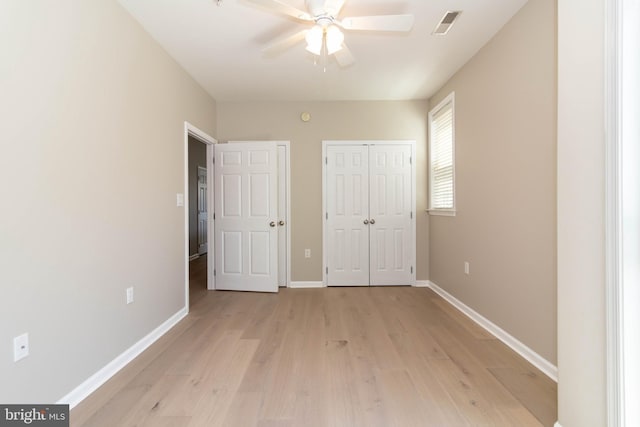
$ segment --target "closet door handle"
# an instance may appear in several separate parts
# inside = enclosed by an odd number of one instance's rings
[[[366,225],[370,224],[369,223],[369,222],[366,218],[364,221],[365,226]]]
[[[269,227],[274,227],[276,226],[276,222],[275,221],[271,221],[269,225],[271,226]]]
[[[284,226],[285,224],[285,222],[281,220],[280,220],[278,224],[280,226]]]
[[[373,219],[371,219],[370,222],[371,225],[374,225],[375,224],[375,220]]]

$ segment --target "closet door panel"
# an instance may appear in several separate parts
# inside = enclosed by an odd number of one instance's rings
[[[370,181],[372,187],[370,191],[370,284],[387,286],[398,285],[411,285],[413,276],[412,267],[413,258],[412,253],[413,242],[412,229],[412,169],[411,162],[412,148],[410,144],[376,145],[370,146]]]
[[[346,146],[331,146],[327,148],[326,181],[326,206],[327,246],[327,285],[332,286],[369,286],[369,239],[368,220],[369,202],[368,147],[364,145]]]

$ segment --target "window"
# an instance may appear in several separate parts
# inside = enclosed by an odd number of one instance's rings
[[[429,112],[429,214],[455,216],[455,165],[454,122],[454,93],[452,93]]]

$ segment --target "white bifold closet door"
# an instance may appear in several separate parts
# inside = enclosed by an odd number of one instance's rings
[[[332,286],[384,286],[413,284],[414,238],[413,231],[412,144],[371,144],[367,145],[328,145],[326,152],[326,191],[327,285]]]
[[[215,231],[215,253],[216,289],[227,290],[274,292],[278,292],[278,239],[277,220],[278,216],[277,179],[278,154],[276,143],[245,143],[241,144],[215,144]]]

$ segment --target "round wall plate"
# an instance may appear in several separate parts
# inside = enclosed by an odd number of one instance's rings
[[[310,113],[306,112],[302,112],[300,117],[303,122],[307,122],[309,121],[311,117]]]

